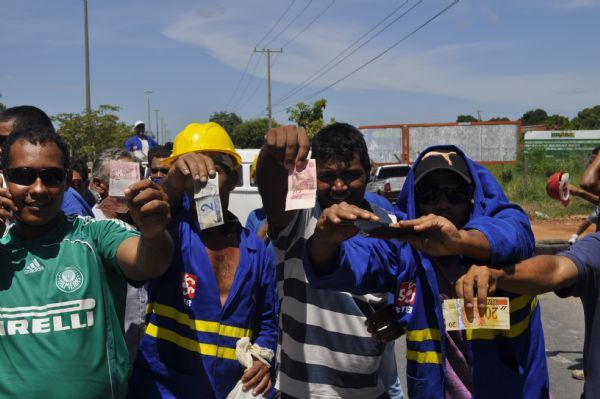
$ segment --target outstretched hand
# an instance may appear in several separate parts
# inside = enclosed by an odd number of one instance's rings
[[[306,160],[309,152],[310,147],[308,137],[304,128],[297,127],[292,125],[288,125],[270,129],[265,136],[265,143],[268,153],[279,162],[289,169],[293,169],[294,165],[302,162]]]
[[[472,265],[466,273],[457,280],[455,284],[456,293],[458,298],[464,298],[465,308],[465,312],[469,320],[473,319],[474,306],[473,302],[473,298],[477,298],[479,316],[483,317],[485,311],[486,301],[489,294],[495,292],[498,278],[499,270],[483,266]]]
[[[354,225],[354,221],[361,219],[365,220],[378,221],[379,217],[372,213],[354,205],[349,204],[345,202],[341,202],[323,210],[317,222],[315,229],[315,240],[322,240],[330,245],[333,244],[338,244],[350,238],[358,233],[358,229]]]
[[[125,191],[125,195],[132,220],[138,228],[142,235],[148,238],[154,238],[164,233],[170,221],[170,208],[167,196],[160,185],[149,180],[142,180],[129,186]]]
[[[415,234],[402,235],[402,239],[410,244],[418,250],[432,256],[443,256],[456,255],[461,253],[462,239],[461,231],[457,229],[455,225],[447,219],[441,216],[431,214],[411,220],[400,221],[390,227],[407,228],[414,228]]]

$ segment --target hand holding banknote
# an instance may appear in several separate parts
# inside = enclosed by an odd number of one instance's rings
[[[180,206],[183,193],[186,192],[191,195],[195,189],[195,184],[205,184],[210,178],[215,176],[216,171],[216,167],[211,157],[205,154],[199,153],[186,153],[177,158],[170,169],[166,178],[163,182],[163,187],[169,198],[169,202],[173,211]]]
[[[295,165],[300,165],[307,160],[310,144],[305,129],[290,125],[270,129],[265,136],[265,145],[270,156],[274,158],[280,163],[285,165],[288,170],[293,170]]]
[[[190,191],[194,189],[194,183],[206,183],[208,179],[214,177],[216,173],[216,168],[213,159],[208,155],[200,153],[186,153],[177,158],[170,169],[168,175],[167,180],[170,186],[176,188]]]
[[[485,312],[485,305],[487,302],[488,294],[495,292],[497,284],[498,278],[502,274],[502,269],[497,269],[484,266],[472,265],[467,272],[456,281],[455,286],[457,297],[464,298],[464,304],[467,317],[473,319],[475,306],[477,306],[479,316],[483,316]]]
[[[133,184],[126,189],[124,193],[133,223],[137,226],[142,235],[151,238],[159,236],[164,233],[170,221],[170,209],[167,196],[160,185],[147,179],[144,179]]]
[[[481,329],[497,329],[506,330],[510,329],[510,304],[508,297],[488,297],[484,303],[483,310],[483,315],[478,312],[474,312],[471,317],[467,316],[463,298],[449,299],[443,301],[443,314],[445,326],[447,331]],[[473,303],[477,304],[477,298],[475,298]]]

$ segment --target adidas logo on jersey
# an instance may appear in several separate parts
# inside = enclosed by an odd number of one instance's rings
[[[39,263],[37,259],[33,259],[25,268],[24,270],[24,274],[30,274],[39,272],[44,270],[44,267]]]

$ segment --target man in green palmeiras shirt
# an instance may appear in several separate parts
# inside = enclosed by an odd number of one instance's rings
[[[7,138],[2,155],[2,167],[8,188],[0,190],[0,218],[14,221],[0,241],[0,398],[122,398],[126,397],[129,362],[122,327],[126,281],[139,282],[161,275],[168,267],[173,252],[172,242],[165,230],[170,220],[167,197],[160,187],[147,179],[131,185],[125,192],[132,216],[141,233],[135,233],[122,222],[63,215],[61,208],[69,162],[68,150],[62,139],[50,130],[39,126],[16,131]]]

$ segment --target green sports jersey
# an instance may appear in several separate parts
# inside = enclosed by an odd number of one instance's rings
[[[126,396],[129,361],[122,326],[126,283],[116,262],[116,251],[122,240],[138,234],[124,223],[114,220],[97,220],[69,215],[45,236],[31,240],[21,240],[11,228],[0,240],[0,398],[122,398]]]

